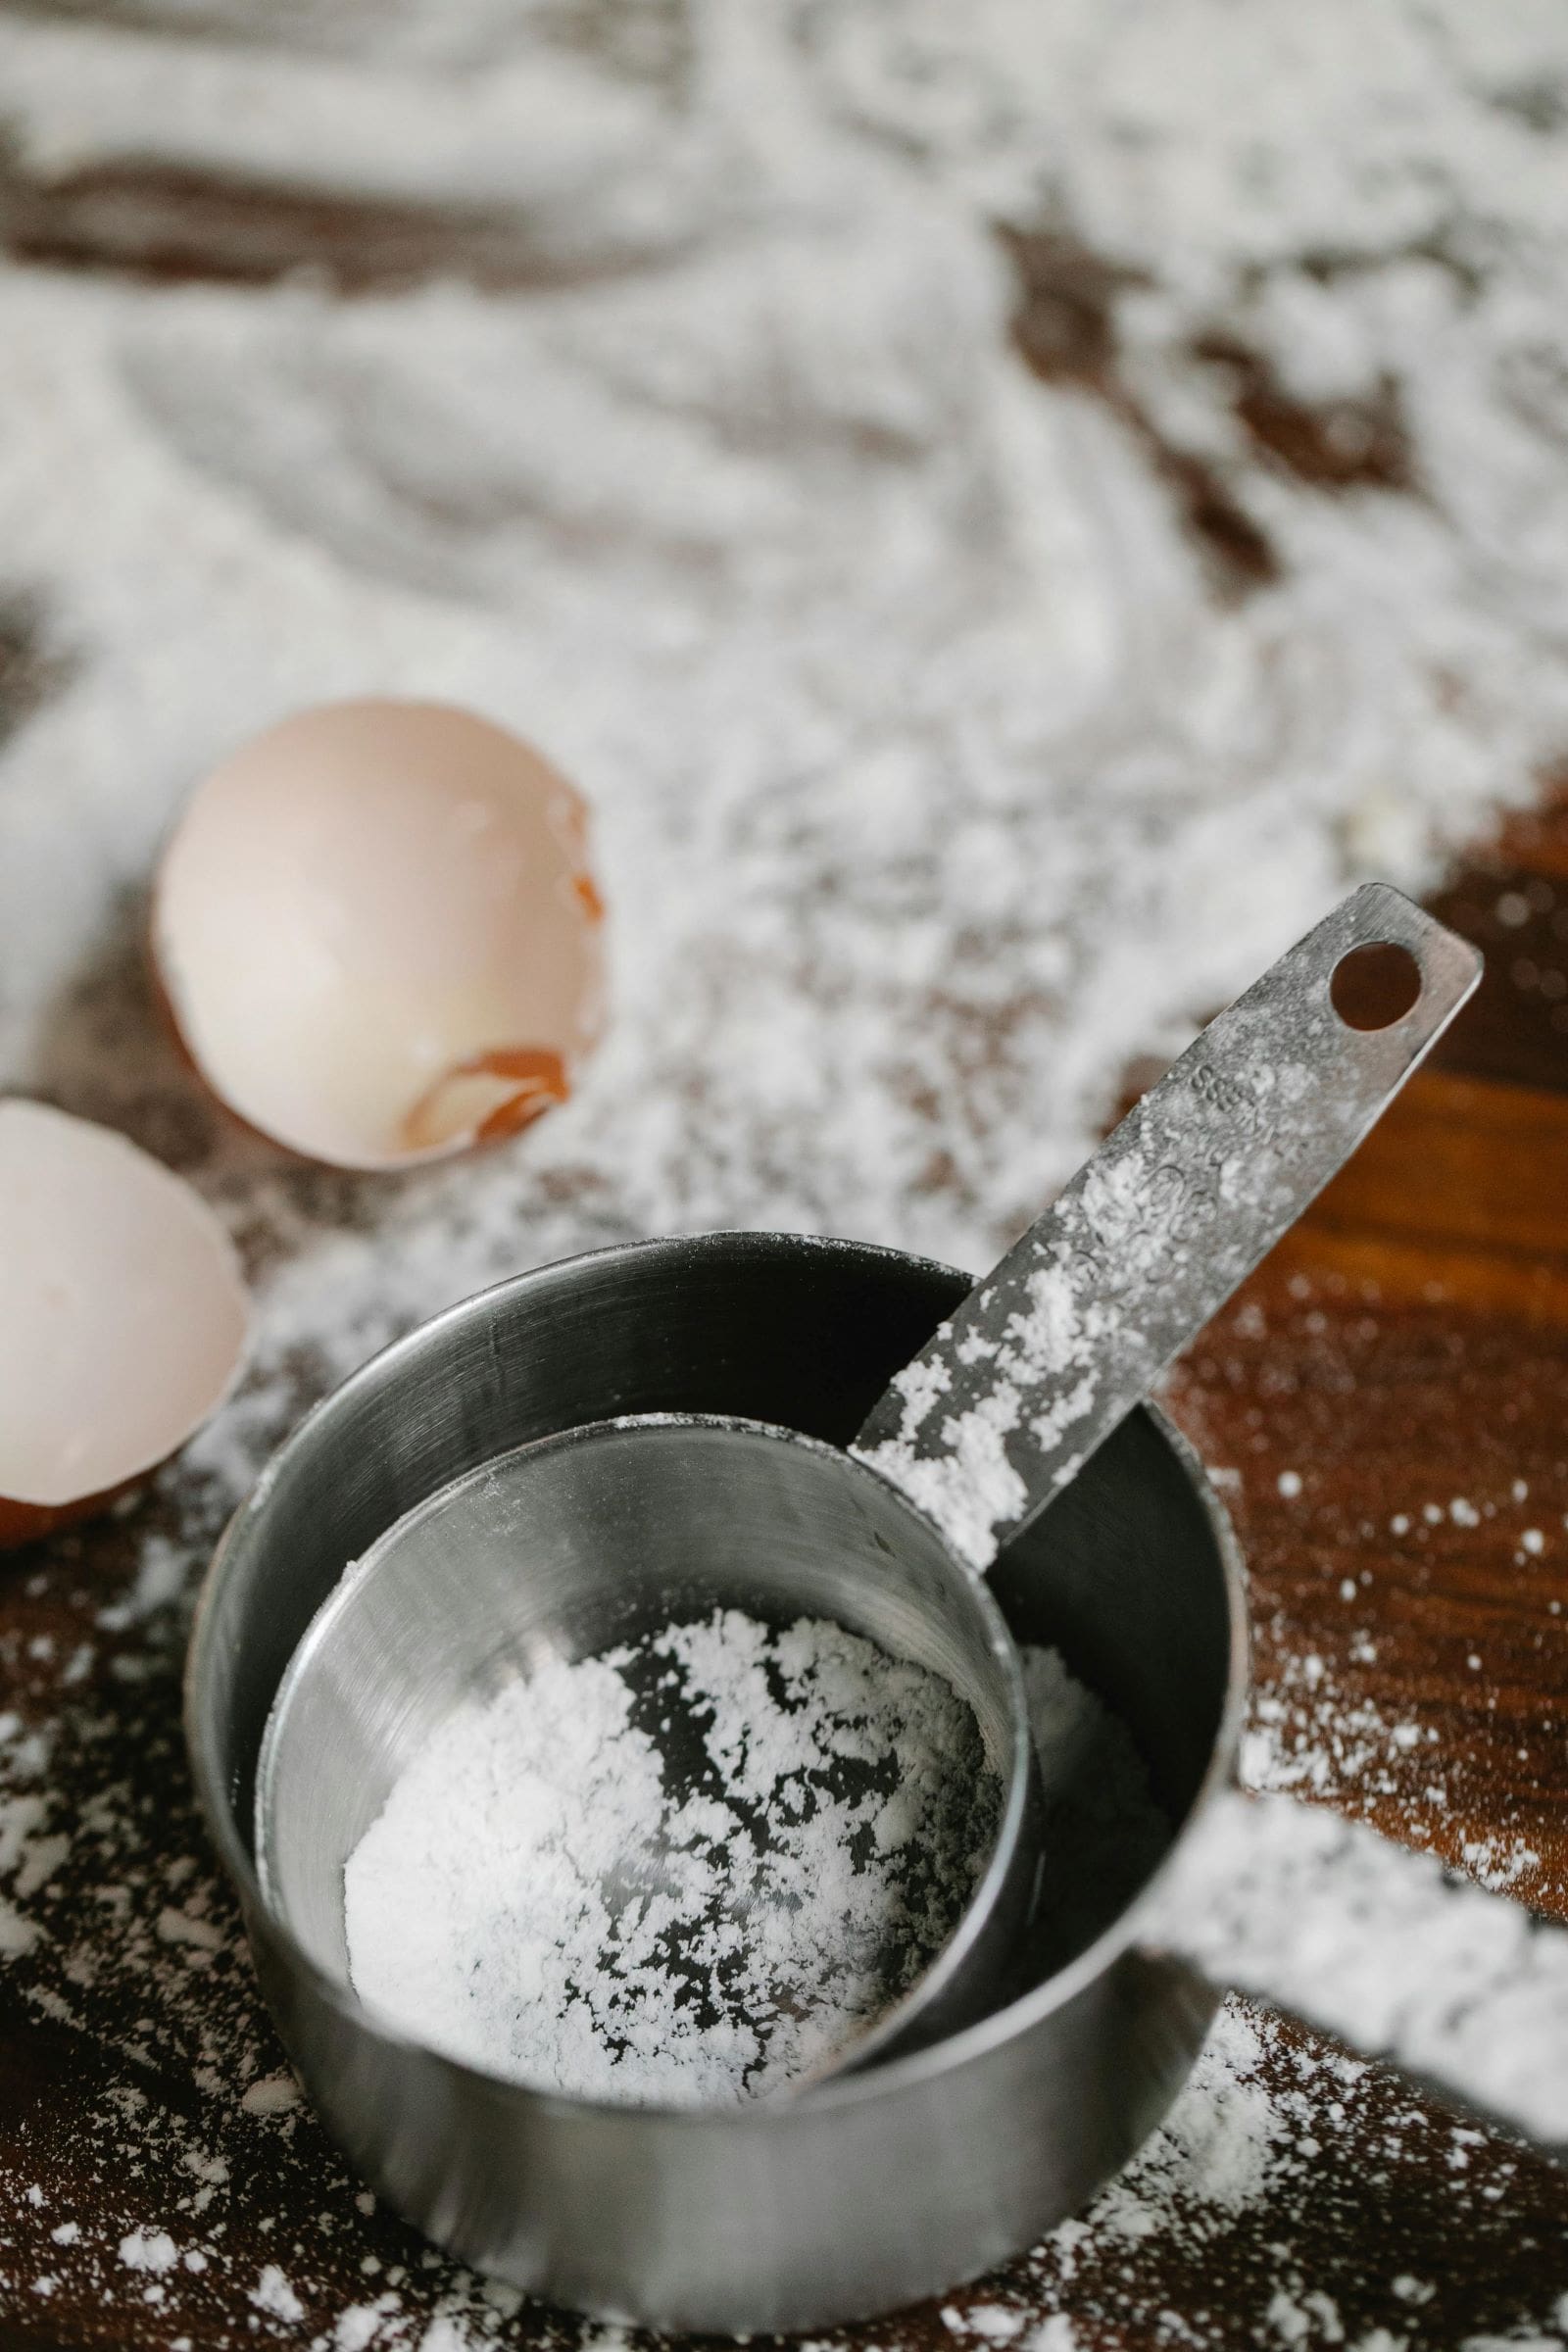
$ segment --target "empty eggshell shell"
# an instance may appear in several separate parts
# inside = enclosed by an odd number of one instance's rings
[[[99,1507],[172,1454],[223,1398],[240,1365],[247,1327],[246,1293],[232,1246],[216,1217],[190,1187],[119,1134],[35,1102],[0,1100],[0,1547],[9,1547]]]
[[[576,793],[533,750],[492,723],[452,707],[380,698],[304,711],[262,734],[217,767],[198,788],[165,853],[154,898],[154,957],[179,1032],[200,1072],[220,1098],[252,1126],[306,1156],[350,1169],[389,1168],[438,1158],[514,1131],[564,1098],[601,1023],[601,906],[587,867],[585,812]]]

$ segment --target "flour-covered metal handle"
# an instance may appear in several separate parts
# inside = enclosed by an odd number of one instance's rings
[[[1185,1834],[1146,1900],[1139,1925],[1145,1946],[1184,1957],[1217,1987],[1244,1990],[1335,2034],[1362,2056],[1380,2058],[1554,2151],[1568,2151],[1568,1930],[1537,1922],[1520,1904],[1446,1873],[1434,1856],[1412,1852],[1362,1825],[1284,1796],[1255,1797],[1222,1791]]]
[[[1216,1018],[1126,1117],[1054,1203],[888,1389],[861,1430],[855,1448],[927,1510],[962,1556],[979,1571],[1047,1504],[1333,1177],[1475,988],[1481,956],[1388,885],[1361,888]],[[1419,994],[1403,1015],[1376,1031],[1350,1028],[1333,1008],[1331,980],[1350,951],[1383,942],[1407,950],[1419,969]]]

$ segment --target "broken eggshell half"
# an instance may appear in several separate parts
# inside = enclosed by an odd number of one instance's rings
[[[161,859],[154,900],[152,952],[180,1039],[212,1091],[249,1125],[304,1156],[353,1170],[390,1169],[440,1158],[514,1132],[564,1098],[601,1026],[601,905],[587,865],[584,804],[533,749],[492,723],[453,706],[374,698],[307,710],[256,737],[212,771],[194,794]]]
[[[8,1548],[101,1508],[171,1456],[221,1401],[242,1364],[248,1319],[246,1291],[232,1244],[210,1208],[185,1182],[119,1134],[34,1101],[0,1099],[0,1548]]]

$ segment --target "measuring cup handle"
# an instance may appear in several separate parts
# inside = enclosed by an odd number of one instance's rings
[[[1343,1164],[1476,986],[1480,954],[1390,887],[1372,883],[1353,894],[1210,1024],[877,1401],[854,1448],[926,1510],[961,1556],[982,1573],[1133,1407]],[[1353,1026],[1336,1009],[1332,983],[1348,955],[1376,945],[1402,952],[1414,966],[1415,997],[1402,1013],[1375,1030]]]
[[[1141,1939],[1146,1946],[1185,1958],[1215,1986],[1250,1993],[1339,2037],[1362,2056],[1383,2060],[1559,2154],[1568,2153],[1568,1930],[1538,1922],[1520,1904],[1446,1872],[1434,1855],[1413,1852],[1363,1825],[1281,1795],[1250,1797],[1230,1789],[1205,1806],[1146,1896]]]

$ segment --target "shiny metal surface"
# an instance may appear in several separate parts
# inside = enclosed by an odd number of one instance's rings
[[[1480,982],[1480,953],[1389,885],[1372,883],[1353,893],[1203,1030],[872,1408],[856,1447],[929,1507],[977,1571],[1031,1522],[1206,1323],[1345,1163]],[[1378,942],[1403,954],[1417,993],[1405,1011],[1378,1028],[1354,1027],[1336,1010],[1332,983],[1344,960]],[[964,1454],[978,1433],[1001,1431],[1002,1461],[988,1473],[985,1525],[975,1525],[974,1469]],[[951,1519],[939,1502],[950,1484],[958,1500]]]
[[[986,1869],[970,1902],[954,1904],[947,1942],[917,1984],[919,2024],[927,2035],[957,2029],[988,2007],[1028,1920],[1039,1864],[1031,1823],[1037,1781],[1018,1656],[989,1589],[956,1569],[936,1533],[885,1481],[820,1441],[753,1421],[676,1416],[595,1423],[514,1448],[466,1473],[394,1525],[334,1590],[310,1626],[282,1683],[262,1750],[257,1810],[257,1863],[268,1901],[322,1971],[345,1980],[344,1866],[409,1761],[465,1699],[529,1674],[543,1656],[592,1656],[682,1621],[733,1608],[784,1628],[804,1615],[828,1619],[945,1679],[970,1708],[998,1786],[1000,1812]],[[903,1919],[889,1917],[881,1960],[888,1982],[897,1982],[906,1958]],[[913,1994],[884,2010],[877,2029],[899,2033]]]
[[[234,1519],[212,1569],[191,1641],[186,1716],[194,1772],[216,1841],[242,1897],[263,1986],[309,2091],[340,2144],[383,2196],[463,2258],[564,2303],[652,2326],[739,2329],[810,2328],[887,2308],[977,2275],[1075,2210],[1145,2137],[1182,2084],[1214,1999],[1182,1965],[1138,1952],[1121,1919],[1003,2008],[929,2050],[832,2082],[788,2104],[713,2114],[601,2108],[497,2083],[382,2031],[267,1908],[255,1872],[251,1829],[263,1728],[293,1649],[339,1576],[403,1512],[490,1456],[547,1435],[627,1412],[710,1412],[773,1422],[845,1446],[886,1384],[969,1290],[959,1274],[866,1246],[761,1235],[720,1235],[617,1249],[545,1268],[462,1304],[368,1364],[305,1421]],[[1189,1451],[1152,1411],[1138,1409],[997,1566],[992,1585],[1019,1640],[1052,1643],[1130,1725],[1174,1825],[1228,1780],[1245,1690],[1246,1646],[1238,1555],[1223,1515]]]

